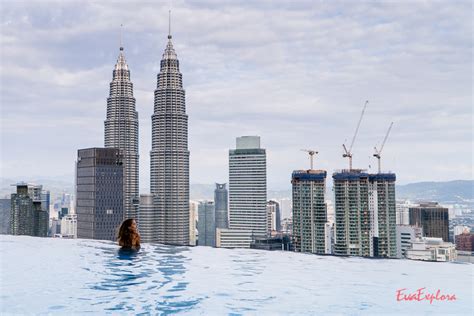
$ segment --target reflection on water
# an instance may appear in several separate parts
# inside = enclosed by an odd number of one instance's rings
[[[83,315],[126,314],[163,315],[175,313],[190,315],[276,315],[357,314],[362,312],[375,315],[390,314],[449,314],[472,315],[472,293],[466,280],[472,280],[472,265],[428,263],[403,260],[368,260],[360,258],[346,258],[324,257],[283,252],[215,249],[208,247],[176,247],[145,243],[138,252],[120,250],[116,243],[104,241],[40,238],[20,236],[0,236],[0,260],[1,272],[0,289],[0,315],[7,314],[29,315],[40,314]],[[456,294],[457,300],[448,304],[409,304],[400,304],[394,297],[397,288],[417,289],[421,286]]]
[[[98,281],[87,284],[88,288],[95,292],[93,305],[104,305],[106,311],[135,311],[138,306],[145,312],[159,312],[165,314],[181,311],[191,310],[193,306],[199,303],[200,299],[185,299],[182,295],[187,289],[188,284],[184,275],[191,260],[182,254],[190,250],[186,247],[175,247],[159,245],[149,245],[138,250],[124,249],[112,250],[108,248],[95,247],[96,255],[105,258],[102,271],[98,274]]]

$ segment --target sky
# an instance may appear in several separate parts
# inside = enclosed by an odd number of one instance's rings
[[[77,149],[103,146],[107,96],[120,45],[120,25],[123,24],[123,42],[133,84],[139,118],[140,145],[140,188],[149,189],[149,154],[151,147],[151,119],[156,78],[168,31],[168,9],[172,9],[171,30],[183,77],[189,123],[190,183],[228,182],[228,150],[235,147],[235,138],[244,135],[259,135],[267,154],[268,189],[278,190],[289,189],[292,170],[309,168],[308,155],[300,149],[316,149],[319,153],[315,160],[315,168],[328,170],[329,176],[334,170],[348,168],[348,160],[342,157],[342,143],[350,143],[365,101],[369,101],[353,150],[353,167],[376,172],[375,146],[379,147],[390,124],[395,122],[382,154],[382,169],[396,172],[398,183],[472,179],[472,137],[473,133],[472,92],[472,3],[468,1],[236,1],[214,0],[186,1],[1,1],[0,58],[1,147],[1,176],[25,181],[37,177],[55,177],[73,180]]]

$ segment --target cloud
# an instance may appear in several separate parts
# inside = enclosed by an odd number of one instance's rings
[[[270,188],[288,188],[291,170],[306,167],[307,158],[300,148],[313,147],[319,149],[318,165],[330,172],[345,167],[341,144],[351,138],[364,101],[370,101],[354,150],[354,164],[362,168],[375,163],[371,157],[373,146],[380,143],[390,122],[396,122],[384,151],[383,166],[397,172],[399,182],[472,178],[472,64],[472,6],[470,2],[412,2],[220,1],[183,1],[173,1],[172,22],[173,41],[179,58],[185,86],[189,119],[192,182],[227,181],[227,149],[234,147],[235,137],[246,134],[259,134],[268,153],[268,179]],[[2,175],[11,176],[74,174],[73,162],[78,148],[102,145],[108,87],[118,52],[119,25],[123,23],[126,59],[131,69],[140,121],[141,187],[148,187],[153,97],[160,58],[166,44],[168,3],[142,2],[96,2],[56,1],[14,2],[3,3],[0,36],[1,51]],[[22,154],[29,147],[40,164],[31,163],[31,156]]]

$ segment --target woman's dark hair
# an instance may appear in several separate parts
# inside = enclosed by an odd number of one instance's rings
[[[136,225],[134,228],[134,219],[126,219],[121,225],[119,229],[118,236],[118,242],[121,247],[124,248],[139,249],[140,247],[140,236],[136,228]]]

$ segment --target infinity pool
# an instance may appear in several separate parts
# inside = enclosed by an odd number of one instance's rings
[[[376,260],[357,258],[344,258],[310,255],[286,252],[275,252],[239,249],[232,250],[203,247],[179,247],[145,244],[140,252],[133,254],[120,252],[113,242],[24,237],[20,236],[0,236],[1,281],[0,286],[0,313],[31,314],[141,314],[232,315],[371,314],[472,314],[472,295],[473,265],[467,264],[415,262],[406,260]],[[455,294],[457,301],[397,301],[396,291],[405,287],[410,294],[423,286],[429,293],[440,289],[443,294]]]

